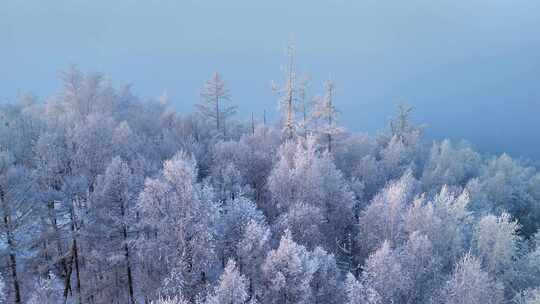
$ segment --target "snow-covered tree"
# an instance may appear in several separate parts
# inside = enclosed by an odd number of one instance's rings
[[[406,273],[410,281],[410,285],[409,292],[406,296],[408,303],[420,303],[427,302],[428,299],[441,282],[443,278],[441,274],[441,266],[440,258],[435,251],[431,242],[428,237],[416,231],[409,235],[407,242],[399,249],[399,259],[404,273]]]
[[[139,251],[143,258],[150,262],[145,271],[159,283],[170,268],[175,265],[182,268],[185,286],[182,290],[187,297],[191,299],[205,288],[216,260],[215,248],[216,244],[215,230],[218,210],[212,199],[212,195],[208,189],[196,182],[197,172],[195,160],[184,152],[180,152],[164,163],[161,176],[155,179],[147,179],[144,188],[139,197],[137,208],[141,217],[141,227],[144,231],[139,242]]]
[[[282,88],[278,87],[276,84],[272,83],[272,90],[279,94],[279,108],[282,113],[282,133],[284,138],[290,140],[296,135],[295,120],[294,114],[297,101],[297,78],[294,57],[294,46],[291,40],[287,47],[287,65],[284,71],[285,77],[285,82]]]
[[[234,260],[229,260],[225,268],[224,272],[221,276],[217,285],[211,296],[208,297],[207,302],[209,304],[220,304],[224,303],[237,304],[245,304],[248,297],[246,278],[239,273]]]
[[[335,248],[337,240],[343,237],[353,220],[354,196],[342,174],[334,165],[332,158],[329,154],[317,152],[316,143],[313,137],[309,137],[306,141],[300,141],[296,143],[289,142],[282,145],[279,151],[280,158],[269,177],[268,184],[277,211],[284,214],[295,204],[304,202],[320,209],[323,219],[320,228],[326,240],[326,248]]]
[[[413,176],[411,171],[409,170],[399,179],[390,183],[378,194],[373,199],[369,205],[362,213],[359,220],[360,234],[359,232],[360,241],[365,248],[364,251],[368,253],[379,247],[386,240],[396,244],[400,243],[405,239],[404,215],[407,208],[412,202],[417,191],[418,183]]]
[[[398,114],[390,122],[390,130],[388,134],[383,134],[379,139],[381,147],[379,154],[382,166],[388,179],[392,179],[397,178],[403,174],[406,170],[411,169],[417,170],[419,160],[422,155],[422,147],[421,143],[422,137],[422,129],[412,123],[410,116],[413,108],[402,105],[398,106]]]
[[[310,258],[309,252],[302,246],[297,244],[293,241],[291,233],[287,230],[282,237],[277,249],[270,251],[262,267],[264,277],[267,288],[263,297],[265,303],[282,303],[286,304],[299,303],[310,303],[312,296],[312,292],[310,286],[316,267]]]
[[[106,116],[102,114],[93,114],[85,117],[83,121],[79,121],[71,131],[69,144],[74,151],[71,151],[73,160],[72,169],[84,175],[87,179],[91,191],[98,175],[103,172],[110,161],[114,157],[113,150],[112,133],[114,129],[115,123],[112,117]]]
[[[469,254],[467,254],[460,259],[450,277],[443,287],[435,303],[458,304],[494,303],[492,304],[502,303],[502,285],[481,268],[481,263],[477,258]]]
[[[443,187],[439,193],[432,199],[427,201],[424,197],[417,198],[414,202],[408,209],[405,215],[405,222],[406,230],[411,233],[417,231],[427,236],[433,245],[433,249],[440,258],[444,269],[452,267],[456,260],[468,250],[472,231],[472,216],[468,208],[470,200],[468,192],[455,193],[451,191],[446,187]]]
[[[235,150],[240,151],[239,155],[240,163],[236,166],[242,173],[243,179],[250,187],[253,191],[253,199],[261,209],[264,205],[263,200],[267,200],[268,193],[267,184],[267,178],[271,171],[274,164],[276,150],[278,149],[280,137],[278,132],[265,126],[258,125],[255,130],[255,134],[242,136],[239,142],[235,144]]]
[[[114,93],[110,83],[103,74],[97,73],[82,73],[76,66],[72,65],[62,72],[61,76],[64,85],[64,89],[59,97],[59,104],[70,118],[73,121],[79,120],[91,114],[100,113],[109,113],[115,109],[117,99],[114,98]]]
[[[376,304],[381,303],[381,298],[377,291],[369,287],[364,286],[361,282],[356,279],[352,273],[348,273],[345,280],[344,285],[347,301],[344,303],[349,304]]]
[[[126,275],[119,275],[114,279],[125,281],[121,284],[128,286],[126,290],[130,303],[135,303],[133,272],[133,260],[132,239],[135,217],[133,208],[135,207],[137,193],[140,191],[137,179],[132,173],[126,162],[119,157],[115,157],[108,166],[104,174],[98,176],[91,207],[89,211],[92,215],[91,232],[97,238],[103,238],[109,242],[105,247],[103,243],[93,250],[99,252],[100,257],[110,262],[109,267],[106,271],[110,271],[113,268],[118,268],[119,273],[123,273]],[[101,282],[103,291],[112,287],[111,282]]]
[[[227,104],[231,99],[230,92],[220,74],[215,72],[210,79],[205,83],[201,92],[201,102],[196,106],[201,114],[208,119],[215,122],[217,132],[222,132],[225,137],[226,133],[226,120],[236,113],[236,106],[232,106]]]
[[[45,303],[58,304],[62,303],[63,299],[63,284],[55,275],[51,274],[47,274],[47,277],[43,278],[39,278],[33,287],[30,298],[27,302],[29,304],[36,304]]]
[[[324,218],[322,212],[318,207],[303,203],[304,202],[299,202],[290,207],[288,211],[280,215],[274,224],[276,233],[281,236],[285,230],[289,230],[297,242],[311,249],[315,248],[321,241],[323,237],[321,230],[321,226],[324,222]]]
[[[293,173],[296,166],[296,154],[298,149],[296,143],[289,141],[281,145],[277,153],[280,159],[274,164],[273,168],[268,177],[267,185],[270,192],[273,205],[271,210],[269,210],[273,215],[281,213],[287,210],[291,204],[301,200],[301,193],[299,182]],[[314,151],[312,149],[304,151],[304,155],[309,156],[309,158],[313,158]]]
[[[513,217],[519,220],[525,226],[521,229],[527,236],[533,234],[539,226],[538,221],[538,202],[535,198],[531,187],[531,183],[534,179],[534,169],[523,165],[518,161],[514,160],[506,154],[491,159],[483,169],[478,179],[474,179],[466,186],[471,194],[471,208],[477,212],[482,213],[492,213],[499,216],[502,212],[507,212]]]
[[[251,220],[244,229],[244,234],[241,240],[236,244],[237,248],[237,255],[239,259],[239,267],[242,272],[246,274],[249,279],[249,291],[252,299],[261,294],[262,294],[262,290],[255,288],[263,286],[263,277],[261,273],[261,267],[265,260],[265,256],[270,248],[270,229],[264,224]]]
[[[414,108],[401,103],[398,107],[398,112],[396,116],[390,121],[390,129],[391,135],[397,137],[400,141],[406,145],[415,144],[414,138],[416,133],[420,132],[420,129],[412,124],[410,116]]]
[[[411,286],[410,279],[400,263],[397,253],[391,248],[389,241],[384,241],[379,249],[369,256],[364,267],[362,278],[364,285],[376,291],[381,296],[380,303],[398,303],[403,302]]]
[[[421,180],[426,191],[438,191],[440,187],[445,185],[452,186],[464,186],[472,178],[476,177],[479,173],[482,164],[480,155],[469,146],[463,143],[455,146],[448,140],[444,140],[439,143],[436,142],[432,145],[429,158],[424,168]]]
[[[297,89],[298,101],[296,105],[296,111],[299,113],[298,130],[305,139],[312,132],[311,127],[313,122],[311,117],[313,104],[314,102],[308,96],[307,90],[310,85],[311,78],[307,75],[302,76],[298,82]]]
[[[515,221],[513,221],[508,213],[502,213],[499,217],[488,215],[482,218],[477,224],[474,231],[473,241],[474,249],[485,268],[492,276],[497,277],[500,281],[504,282],[506,287],[513,289],[513,282],[516,276],[516,261],[520,252],[520,243],[521,239],[518,234],[519,224]]]
[[[513,279],[515,279],[514,283],[517,283],[521,291],[535,288],[540,286],[540,241],[540,233],[537,233],[534,237],[529,247],[530,247],[529,251],[517,261],[517,270],[518,276]]]
[[[217,163],[211,173],[210,181],[213,186],[217,196],[218,200],[223,202],[227,200],[233,200],[238,197],[242,193],[244,189],[243,184],[241,173],[236,167],[233,163],[227,162],[220,162],[218,165]]]
[[[248,199],[243,197],[240,197],[234,200],[227,201],[222,208],[222,214],[219,220],[218,227],[220,232],[219,236],[220,246],[219,250],[223,267],[225,267],[225,263],[230,259],[238,260],[237,251],[237,245],[245,235],[246,229],[251,222],[253,222],[261,226],[265,225],[266,220],[263,213],[257,209],[256,205]]]
[[[328,254],[325,250],[318,246],[311,254],[311,257],[316,268],[311,281],[311,287],[313,295],[312,303],[319,304],[325,303],[329,304],[338,303],[343,303],[343,294],[341,276],[341,272],[337,265],[335,257],[331,254]]]
[[[280,126],[272,126],[265,114],[264,123],[231,121],[230,93],[218,74],[205,84],[197,114],[179,113],[167,94],[145,101],[134,94],[127,86],[115,88],[105,75],[79,72],[74,66],[63,73],[63,88],[52,97],[37,98],[25,93],[13,102],[0,103],[0,278],[0,303],[139,303],[180,304],[226,303],[272,304],[315,303],[343,304],[374,303],[537,303],[540,278],[540,175],[538,167],[527,161],[513,159],[507,155],[487,157],[474,151],[469,145],[444,140],[429,145],[422,139],[422,128],[412,123],[411,108],[402,106],[388,129],[375,136],[351,132],[336,134],[333,84],[328,84],[317,108],[312,109],[306,83],[297,79],[291,46],[284,87],[279,90],[282,114]]]
[[[334,81],[329,80],[324,83],[325,95],[317,100],[313,114],[314,119],[317,121],[318,131],[323,139],[326,143],[327,151],[331,152],[336,136],[343,132],[343,128],[336,125],[338,112],[334,104],[335,86]]]
[[[30,254],[28,233],[33,231],[32,223],[33,205],[31,199],[31,195],[33,191],[33,184],[28,171],[24,167],[16,165],[13,158],[8,151],[0,151],[0,208],[2,241],[3,245],[1,249],[3,262],[7,266],[11,288],[9,288],[9,300],[15,303],[22,303],[23,294],[21,290],[22,282],[21,270],[20,269],[21,255]]]

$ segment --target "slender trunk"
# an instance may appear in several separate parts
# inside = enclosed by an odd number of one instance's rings
[[[77,280],[76,287],[78,298],[78,303],[81,304],[82,302],[82,292],[80,275],[79,254],[77,242],[77,232],[78,234],[75,215],[75,206],[76,205],[72,206],[71,215],[71,225],[73,242],[72,247],[73,259],[74,261],[76,278]],[[72,203],[75,204],[75,202]]]
[[[292,45],[289,45],[288,50],[288,60],[289,58],[288,66],[288,70],[287,83],[288,81],[287,90],[287,120],[286,124],[288,140],[293,138],[293,128],[294,120],[293,113],[294,109],[293,108],[294,104],[293,103],[295,86],[294,85],[295,83],[293,67],[294,67],[294,57]]]
[[[14,253],[10,253],[9,257],[10,259],[11,273],[13,281],[13,286],[15,294],[15,303],[21,303],[21,295],[18,277],[17,270],[17,265],[16,256]],[[12,248],[13,244],[12,241],[8,241],[8,247]]]
[[[328,134],[328,152],[331,152],[331,147],[332,141],[331,134]]]
[[[128,282],[128,289],[129,293],[130,303],[133,304],[135,303],[134,297],[134,293],[133,282],[131,266],[130,261],[130,257],[129,248],[127,242],[127,230],[125,226],[123,228],[124,245],[124,249],[126,262],[126,267]]]
[[[67,303],[68,296],[72,290],[71,289],[71,278],[73,267],[72,268],[73,260],[73,254],[71,254],[71,260],[68,266],[66,275],[65,279],[64,294],[64,304]]]
[[[305,101],[303,101],[303,117],[304,139],[307,139],[308,135],[307,124],[307,113]]]
[[[333,109],[332,104],[332,100],[330,99],[330,102],[328,112],[329,110],[328,119],[328,152],[331,152],[332,144],[332,137],[331,133],[332,127],[332,113]],[[331,92],[330,94],[330,98],[332,97]]]
[[[48,243],[46,239],[42,244],[43,246],[43,258],[46,264],[49,265],[52,258],[49,256],[48,251]],[[51,271],[49,266],[47,266],[47,275],[49,275]]]
[[[327,130],[328,134],[327,133],[328,141],[328,152],[331,152],[332,146],[332,132],[334,131],[333,124],[333,117],[335,109],[334,110],[333,101],[334,87],[332,82],[330,81],[326,83],[327,91],[327,98],[326,107],[328,122]]]
[[[254,116],[252,111],[251,115],[251,119],[252,135],[256,134],[255,133],[255,129]]]
[[[17,270],[17,261],[15,252],[16,252],[15,244],[12,230],[11,225],[11,220],[9,211],[5,203],[3,190],[0,186],[0,201],[3,213],[3,220],[4,226],[7,242],[9,253],[9,261],[11,270],[11,274],[13,286],[15,297],[15,303],[21,303],[21,294],[19,280]]]
[[[120,203],[121,214],[123,222],[122,224],[122,228],[124,247],[124,252],[126,263],[126,268],[128,283],[128,288],[130,303],[133,304],[135,303],[134,294],[133,280],[130,259],[130,255],[128,243],[128,231],[126,223],[126,210],[123,200]]]
[[[216,106],[216,121],[217,129],[219,132],[220,126],[220,121],[219,104],[219,97],[216,96],[215,102]]]
[[[303,100],[303,121],[305,125],[307,121],[307,116],[305,100]]]
[[[288,103],[287,125],[288,138],[291,139],[292,139],[293,135],[293,99],[292,92],[289,92]]]
[[[81,304],[82,302],[81,282],[80,275],[79,258],[77,242],[77,240],[74,236],[73,243],[73,250],[75,267],[77,283],[76,286],[78,297],[78,303]]]
[[[55,235],[55,241],[59,257],[63,255],[63,251],[62,246],[60,239],[60,231],[57,222],[56,216],[56,212],[54,206],[54,202],[48,202],[49,219]],[[71,281],[70,279],[71,271],[68,266],[67,257],[61,257],[61,264],[64,276],[65,276],[64,297],[64,302],[67,302],[68,295],[71,290]]]

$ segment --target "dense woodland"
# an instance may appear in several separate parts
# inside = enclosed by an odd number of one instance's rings
[[[39,98],[26,95],[0,106],[0,259],[2,303],[74,303],[231,304],[254,303],[266,304],[457,303],[540,303],[540,173],[537,168],[507,155],[483,156],[465,143],[442,141],[430,142],[423,136],[424,128],[412,121],[413,110],[401,105],[385,129],[374,135],[348,132],[339,122],[339,97],[331,80],[320,87],[296,72],[291,49],[281,84],[272,85],[281,113],[279,121],[267,121],[261,111],[244,122],[235,117],[234,95],[218,72],[202,85],[200,100],[192,113],[178,113],[165,95],[155,100],[142,100],[125,87],[113,87],[104,75],[79,72],[74,66],[61,73],[63,87],[51,97]]]

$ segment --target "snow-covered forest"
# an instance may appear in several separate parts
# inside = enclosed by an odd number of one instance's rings
[[[73,303],[232,304],[255,303],[266,304],[457,303],[540,303],[540,173],[536,167],[506,155],[488,156],[478,153],[466,143],[426,140],[423,126],[414,121],[414,109],[401,104],[386,128],[375,134],[351,133],[339,121],[339,96],[332,81],[317,85],[296,70],[291,49],[281,79],[267,91],[279,100],[280,121],[269,121],[260,112],[243,121],[237,118],[234,95],[227,86],[226,75],[214,74],[201,84],[200,100],[192,113],[179,113],[165,95],[155,100],[142,100],[127,87],[114,87],[106,76],[67,68],[62,74],[63,87],[50,97],[21,96],[18,100],[0,105],[0,169],[1,303]]]

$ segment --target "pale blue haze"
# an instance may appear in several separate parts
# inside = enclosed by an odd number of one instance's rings
[[[280,66],[288,36],[293,33],[296,41],[299,68],[314,76],[313,93],[320,91],[322,81],[330,75],[337,83],[337,103],[341,110],[343,123],[351,130],[372,132],[383,127],[400,99],[416,107],[415,119],[428,125],[429,135],[433,138],[467,139],[485,153],[508,152],[513,155],[539,159],[540,152],[540,0],[439,0],[386,1],[382,0],[220,1],[133,1],[77,0],[27,1],[1,0],[0,5],[0,100],[14,100],[19,93],[29,91],[40,97],[50,96],[60,88],[58,72],[72,62],[86,71],[99,71],[109,74],[116,83],[133,83],[135,92],[145,97],[155,97],[165,89],[181,111],[190,111],[203,81],[215,70],[221,71],[230,86],[236,103],[240,105],[240,117],[247,117],[252,110],[261,115],[263,108],[275,111],[276,101],[270,90],[270,80],[280,80]]]

